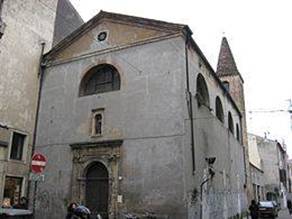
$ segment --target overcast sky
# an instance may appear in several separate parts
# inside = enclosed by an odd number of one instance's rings
[[[292,0],[181,0],[177,1],[155,0],[108,0],[104,1],[92,0],[70,0],[86,22],[101,10],[179,23],[187,24],[193,31],[193,37],[215,70],[221,41],[224,32],[228,40],[239,70],[245,81],[245,87],[247,111],[254,111],[261,110],[265,111],[282,110],[287,110],[289,105],[288,99],[292,98],[292,72],[290,66],[292,55]],[[292,133],[290,117],[287,112],[257,112],[251,113],[247,112],[248,132],[258,134],[264,137],[264,132],[269,132],[268,137],[272,139],[285,140],[288,148],[288,153],[292,158]]]

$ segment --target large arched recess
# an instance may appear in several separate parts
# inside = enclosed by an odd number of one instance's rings
[[[209,109],[210,105],[210,101],[208,88],[205,80],[202,74],[198,74],[196,82],[196,94],[199,106],[204,105],[208,107]]]
[[[215,101],[216,109],[216,116],[223,124],[224,122],[224,115],[223,106],[221,101],[219,97],[217,96]]]
[[[86,73],[82,79],[79,88],[79,96],[84,96],[102,93],[120,90],[121,81],[120,79],[120,75],[118,71],[113,65],[107,64],[100,64],[98,65],[93,67],[88,71]]]

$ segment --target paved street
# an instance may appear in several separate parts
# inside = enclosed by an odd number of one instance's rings
[[[292,217],[292,215],[289,215],[289,213],[287,209],[284,209],[279,212],[279,216],[278,219],[291,219]]]

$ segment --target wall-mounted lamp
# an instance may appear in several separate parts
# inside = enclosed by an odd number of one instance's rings
[[[215,163],[216,159],[216,157],[209,157],[205,158],[205,159],[208,164],[209,165],[213,165]]]

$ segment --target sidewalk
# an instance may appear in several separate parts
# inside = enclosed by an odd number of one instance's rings
[[[286,208],[284,209],[283,209],[280,211],[279,212],[278,218],[276,219],[292,219],[292,215],[289,215],[288,209]]]

